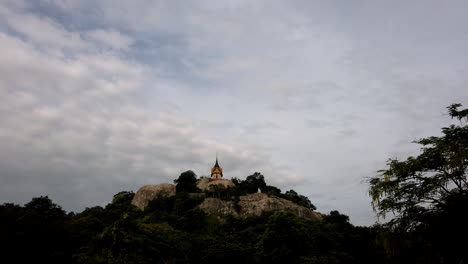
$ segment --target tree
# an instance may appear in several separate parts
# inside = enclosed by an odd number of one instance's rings
[[[249,176],[247,176],[245,181],[241,181],[239,184],[240,193],[245,194],[256,193],[259,189],[263,192],[267,186],[265,182],[264,176],[260,173],[259,172],[255,172],[255,173]]]
[[[47,196],[34,197],[30,202],[24,205],[23,213],[18,220],[19,224],[18,229],[14,231],[18,236],[8,240],[12,241],[20,242],[20,253],[10,252],[5,252],[13,255],[18,262],[30,262],[34,261],[38,262],[55,263],[67,263],[71,260],[70,256],[69,229],[68,222],[69,218],[64,210],[60,206],[56,204]],[[4,259],[8,259],[8,256],[4,256]]]
[[[393,231],[392,237],[405,237],[407,247],[401,242],[394,244],[399,250],[409,252],[414,255],[419,249],[418,258],[428,256],[427,259],[433,259],[434,263],[465,263],[468,258],[462,249],[468,247],[467,243],[460,243],[453,237],[466,237],[468,233],[466,225],[468,221],[468,214],[466,210],[468,203],[468,187],[467,180],[468,158],[468,109],[460,110],[461,104],[453,104],[447,108],[450,117],[459,119],[460,124],[443,127],[441,136],[432,136],[414,141],[421,146],[420,154],[416,157],[410,156],[406,160],[388,159],[387,168],[379,171],[378,175],[369,179],[370,188],[369,193],[372,199],[372,205],[378,216],[385,216],[389,213],[394,213],[394,218],[385,225]],[[414,245],[420,246],[415,250]]]
[[[277,195],[277,196],[281,194],[281,190],[278,188],[274,186],[267,185],[265,188],[264,192],[269,194],[276,195]]]
[[[297,192],[293,190],[288,190],[290,191],[286,191],[284,197],[289,200],[299,205],[303,206],[312,210],[316,210],[316,209],[315,205],[312,204],[308,197],[298,194]]]
[[[176,183],[176,191],[177,193],[182,192],[186,192],[191,193],[200,191],[197,187],[196,185],[197,181],[197,176],[193,171],[189,170],[182,173],[181,174],[178,178],[178,179],[174,180],[174,183]]]
[[[121,191],[113,196],[112,204],[122,204],[129,205],[131,202],[135,194],[133,191]]]
[[[310,241],[307,236],[307,233],[302,221],[294,216],[286,213],[275,213],[269,217],[268,221],[266,224],[266,229],[261,237],[259,244],[260,254],[266,263],[299,263],[299,257],[305,253]]]
[[[133,209],[137,208],[131,204],[131,202],[135,194],[131,191],[121,191],[113,196],[112,202],[107,205],[106,208],[107,213],[108,212],[109,216],[113,216],[117,217],[124,214]]]
[[[448,196],[458,194],[467,195],[468,141],[468,127],[466,123],[458,125],[452,125],[442,128],[442,136],[434,136],[414,141],[422,146],[420,155],[416,157],[409,156],[404,162],[397,159],[389,159],[387,163],[388,168],[380,171],[378,175],[369,179],[371,195],[373,208],[380,216],[384,216],[390,212],[396,213],[396,217],[390,223],[406,229],[414,228],[422,222],[426,214],[439,209],[443,206]],[[467,109],[459,111],[460,103],[448,107],[450,117],[461,120],[468,117]]]
[[[349,216],[342,214],[338,211],[337,210],[333,210],[325,217],[324,221],[328,223],[341,224],[349,224]]]

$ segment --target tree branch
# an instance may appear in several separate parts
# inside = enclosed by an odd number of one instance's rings
[[[443,204],[441,201],[432,197],[423,197],[423,199],[431,200],[432,201],[438,204]]]
[[[444,173],[451,181],[455,183],[456,187],[457,186],[460,191],[464,191],[462,186],[461,183],[456,180],[456,178],[454,178],[452,174],[448,173],[445,169],[440,169],[440,171]]]
[[[442,184],[438,182],[436,182],[436,185],[440,187],[445,193],[450,194],[452,193]],[[428,178],[426,178],[419,176],[415,175],[414,174],[413,179],[420,181],[424,181]],[[443,173],[447,173],[446,172],[442,170],[443,171],[439,170],[439,172]]]

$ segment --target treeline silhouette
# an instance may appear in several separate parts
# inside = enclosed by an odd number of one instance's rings
[[[77,214],[67,213],[45,196],[34,198],[23,206],[8,203],[0,206],[2,258],[15,263],[206,263],[376,263],[386,258],[382,248],[375,243],[376,235],[375,228],[353,226],[346,215],[333,211],[321,221],[302,219],[288,213],[268,213],[256,218],[240,219],[229,217],[222,220],[196,209],[200,198],[191,196],[184,192],[180,192],[174,197],[160,198],[150,203],[143,212],[129,203],[135,194],[131,192],[120,192],[114,196],[113,201],[104,207],[95,206]]]

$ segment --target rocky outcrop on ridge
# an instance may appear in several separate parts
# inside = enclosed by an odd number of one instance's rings
[[[289,212],[299,217],[317,220],[321,220],[323,217],[322,213],[315,212],[305,207],[296,204],[290,201],[273,195],[269,195],[265,193],[255,193],[241,196],[233,200],[223,200],[216,198],[205,198],[202,203],[198,205],[198,208],[209,214],[215,215],[221,218],[230,215],[237,218],[245,218],[259,216],[263,213],[268,212]],[[176,194],[175,184],[167,184],[150,185],[146,185],[140,188],[136,193],[132,201],[132,204],[143,210],[152,200],[162,197],[170,197]],[[213,186],[217,185],[224,188],[229,187],[235,187],[231,180],[218,180],[202,179],[197,182],[197,187],[203,190],[208,190]],[[202,192],[200,195],[204,195]]]
[[[152,185],[146,185],[140,188],[136,193],[131,203],[137,207],[143,210],[147,206],[149,202],[160,197],[168,197],[176,195],[176,189],[174,184],[162,183],[164,184]]]
[[[240,196],[238,201],[226,201],[215,198],[206,198],[199,206],[199,208],[207,213],[222,217],[231,215],[237,218],[244,218],[258,216],[266,212],[289,212],[299,217],[312,219],[315,220],[320,220],[324,217],[321,213],[315,212],[305,207],[296,204],[288,200],[276,196],[263,193],[256,193],[243,196]]]

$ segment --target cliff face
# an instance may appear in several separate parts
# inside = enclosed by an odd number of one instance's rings
[[[163,183],[164,184],[152,185],[146,185],[140,188],[136,193],[131,203],[139,208],[143,210],[147,206],[149,202],[160,197],[167,197],[174,196],[176,193],[175,185],[171,184]]]
[[[264,193],[255,193],[239,197],[239,201],[237,203],[233,201],[225,201],[215,198],[206,198],[199,206],[199,208],[207,213],[219,216],[220,217],[231,215],[237,218],[244,218],[258,216],[265,212],[289,212],[299,217],[312,219],[315,220],[322,220],[322,214],[313,211],[309,209],[282,198],[274,196],[270,196]]]
[[[268,195],[264,193],[255,193],[238,197],[238,201],[226,201],[216,198],[205,198],[203,202],[198,205],[198,208],[209,214],[215,215],[221,218],[226,216],[231,215],[237,218],[244,218],[258,216],[265,212],[289,212],[299,217],[320,220],[322,219],[322,214],[313,211],[307,208],[298,205],[288,200],[272,195]],[[158,185],[145,185],[139,189],[132,200],[132,204],[143,210],[147,206],[150,201],[159,197],[168,197],[176,195],[175,185],[171,184],[160,184]],[[231,181],[225,180],[207,181],[207,179],[202,179],[196,184],[200,189],[205,190],[214,185],[220,185],[224,187],[230,187],[235,185]]]
[[[140,188],[136,193],[132,201],[132,204],[143,210],[147,206],[150,201],[159,197],[168,197],[176,195],[176,187],[174,184],[162,183],[164,184],[150,185],[146,185]],[[234,183],[232,181],[224,179],[214,180],[208,178],[204,178],[197,181],[197,187],[203,191],[208,190],[214,186],[218,186],[222,188],[234,187]]]

